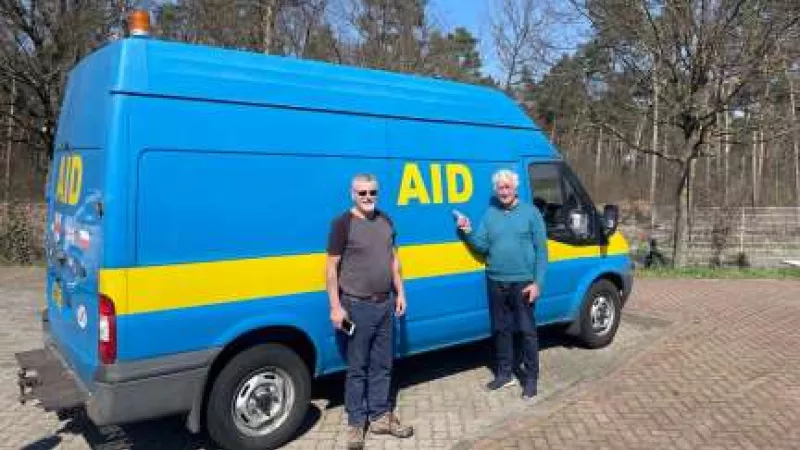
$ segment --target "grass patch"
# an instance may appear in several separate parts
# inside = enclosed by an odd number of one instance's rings
[[[800,280],[800,268],[726,268],[694,267],[686,267],[682,268],[668,268],[636,269],[635,276],[639,278],[679,278],[702,279],[793,279]]]

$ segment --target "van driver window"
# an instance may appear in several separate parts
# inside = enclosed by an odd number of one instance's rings
[[[593,233],[584,238],[578,238],[569,226],[570,214],[574,212],[583,212],[588,219],[588,230],[594,230],[594,222],[596,218],[593,205],[585,200],[585,195],[581,195],[580,189],[575,186],[573,181],[561,163],[536,163],[529,166],[529,174],[532,191],[533,204],[541,211],[547,227],[548,238],[561,242],[571,244],[584,244],[591,243]]]

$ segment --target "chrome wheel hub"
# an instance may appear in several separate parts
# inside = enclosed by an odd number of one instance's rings
[[[614,308],[613,301],[604,295],[599,295],[593,299],[590,312],[591,324],[593,332],[597,335],[602,336],[610,331],[616,318],[615,315],[616,313]]]
[[[267,368],[252,375],[239,385],[232,403],[232,412],[235,425],[242,433],[252,436],[262,436],[270,433],[279,427],[287,418],[294,402],[295,394],[294,384],[286,372],[278,368]]]

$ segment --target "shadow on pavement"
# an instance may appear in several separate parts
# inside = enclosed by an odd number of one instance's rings
[[[60,447],[69,435],[82,435],[91,448],[98,450],[148,450],[171,449],[196,450],[217,448],[204,433],[195,435],[186,430],[182,415],[125,425],[97,427],[86,418],[83,409],[77,409],[69,415],[63,427],[54,434],[24,446],[21,450],[50,450]],[[490,340],[482,340],[399,360],[395,364],[395,378],[400,389],[432,381],[476,368],[493,366],[493,347]],[[341,406],[343,402],[344,375],[340,373],[319,378],[315,383],[311,400],[326,400],[328,409]],[[540,328],[539,333],[541,352],[553,347],[570,348],[574,346],[571,340],[560,332],[561,328]],[[300,428],[292,440],[302,437],[316,425],[323,413],[318,406],[311,404]]]
[[[396,384],[394,394],[397,395],[397,390],[447,377],[462,372],[482,367],[493,369],[494,363],[493,341],[487,339],[413,356],[396,361],[394,376]],[[343,405],[344,383],[344,373],[339,373],[319,378],[316,383],[312,398],[327,400],[329,409]],[[569,348],[575,347],[573,341],[562,333],[563,327],[544,327],[539,329],[539,340],[540,352],[554,347]]]

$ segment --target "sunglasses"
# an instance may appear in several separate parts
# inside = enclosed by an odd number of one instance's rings
[[[373,197],[377,196],[378,192],[377,190],[359,190],[361,191],[357,191],[358,196],[363,197],[367,196],[368,194]]]

